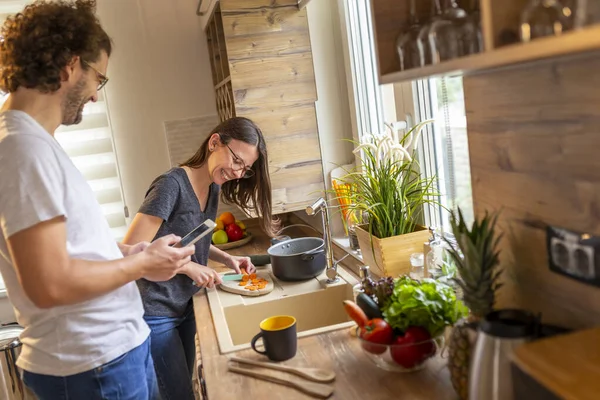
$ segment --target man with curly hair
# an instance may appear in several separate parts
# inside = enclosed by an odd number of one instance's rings
[[[76,124],[81,121],[84,104],[98,100],[98,91],[107,83],[106,70],[112,48],[111,41],[95,16],[95,0],[38,1],[8,19],[2,28],[0,42],[0,90],[11,94],[0,111],[0,270],[19,322],[24,328],[20,338],[23,345],[17,364],[23,371],[23,382],[41,399],[151,399],[158,395],[155,372],[149,349],[149,329],[143,319],[143,307],[135,280],[142,278],[158,281],[170,279],[189,261],[195,247],[179,249],[170,246],[180,239],[172,235],[158,239],[151,244],[145,243],[129,246],[117,244],[89,185],[53,137],[58,126]]]

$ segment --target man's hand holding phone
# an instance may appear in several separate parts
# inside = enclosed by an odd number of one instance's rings
[[[144,264],[143,277],[148,280],[153,281],[165,281],[170,279],[176,275],[184,266],[190,262],[191,256],[195,251],[195,246],[187,246],[179,248],[171,246],[179,242],[181,238],[172,234],[157,239],[145,249],[142,253],[146,258]]]

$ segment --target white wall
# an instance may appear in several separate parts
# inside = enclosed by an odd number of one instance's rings
[[[343,139],[353,139],[350,112],[350,105],[344,60],[342,33],[340,22],[340,14],[338,8],[338,2],[333,0],[314,0],[307,5],[308,18],[318,98],[316,109],[322,156],[323,167],[327,189],[331,189],[331,183],[330,172],[338,166],[353,162],[352,144]],[[334,232],[341,233],[343,228],[339,214],[332,210],[331,217]],[[303,212],[297,212],[298,216],[308,222],[320,227],[320,217],[309,217]]]
[[[110,80],[106,87],[106,93],[126,204],[132,217],[136,213],[153,178],[170,168],[163,121],[207,115],[216,113],[214,94],[205,36],[200,26],[200,21],[196,14],[197,0],[99,0],[98,5],[98,15],[105,29],[114,41],[114,52],[109,62],[108,73]]]

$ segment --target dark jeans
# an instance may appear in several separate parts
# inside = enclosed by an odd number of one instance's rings
[[[195,338],[196,328],[193,307],[191,303],[182,317],[164,317],[148,316],[144,317],[151,330],[151,351],[155,366],[161,396],[163,400],[195,400],[192,381],[195,357]]]
[[[97,400],[159,400],[155,371],[150,353],[150,339],[147,339],[143,344],[107,363],[101,366],[85,372],[64,377],[49,376],[23,371],[23,381],[40,400],[69,400],[74,399]]]

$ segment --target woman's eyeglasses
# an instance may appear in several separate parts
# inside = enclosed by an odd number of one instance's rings
[[[243,160],[235,154],[235,152],[231,149],[229,145],[222,140],[222,137],[221,141],[226,145],[230,152],[233,158],[233,161],[234,165],[233,170],[237,172],[243,170],[245,174],[241,177],[244,179],[250,178],[250,177],[254,176],[254,172],[251,168],[251,167],[246,166]],[[222,136],[220,134],[219,137],[221,137]]]

